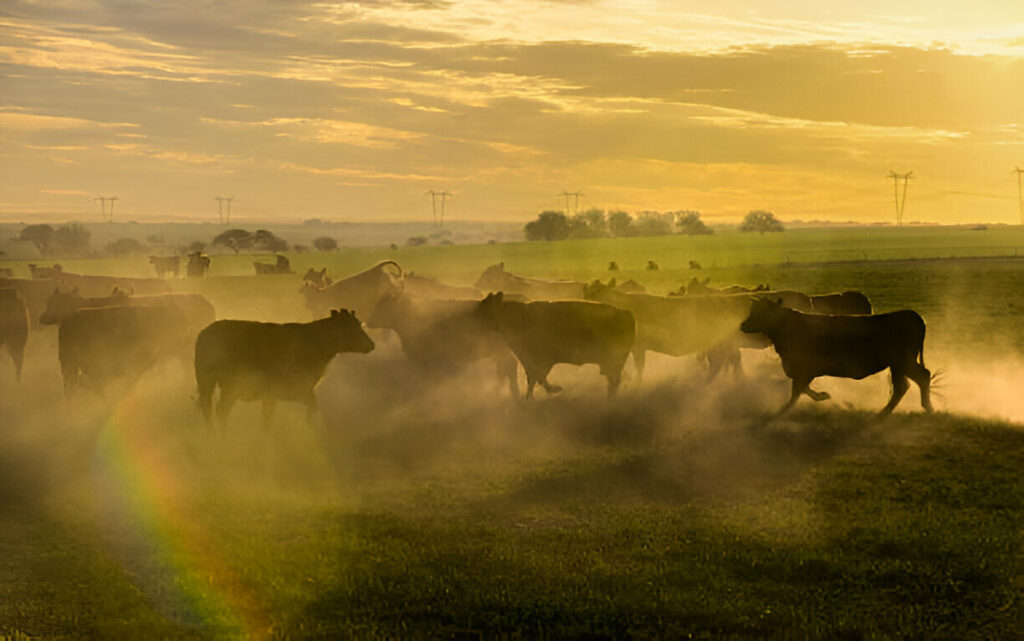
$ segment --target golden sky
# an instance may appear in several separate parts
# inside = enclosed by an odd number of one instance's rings
[[[782,219],[888,222],[895,219],[890,171],[912,172],[904,219],[934,222],[1018,222],[1016,165],[1024,168],[1024,3],[1020,0],[822,2],[818,0],[619,1],[405,0],[341,2],[293,0],[199,1],[4,0],[0,7],[0,218],[10,220],[100,220],[98,196],[118,195],[117,218],[216,220],[216,196],[236,196],[235,216],[244,219],[430,220],[429,189],[453,192],[448,218],[530,220],[541,210],[561,207],[558,192],[583,191],[582,206],[636,210],[697,209],[709,222],[735,220],[751,209],[769,209]]]

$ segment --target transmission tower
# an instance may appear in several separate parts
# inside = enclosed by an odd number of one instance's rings
[[[896,209],[897,224],[902,225],[907,190],[907,186],[909,179],[913,178],[913,171],[902,174],[897,173],[891,170],[888,175],[894,180],[894,197]],[[899,184],[902,179],[902,196],[900,196],[899,189]]]
[[[119,197],[115,195],[116,196],[106,197],[101,196],[94,199],[100,201],[101,207],[101,215],[105,218],[106,222],[113,222],[113,215],[114,201],[119,200]],[[109,201],[109,213],[108,215],[106,205]]]
[[[230,224],[231,204],[235,197],[233,194],[231,197],[215,197],[214,199],[218,201],[218,211],[220,224]],[[228,204],[226,208],[227,215],[226,220],[224,214],[225,208],[224,203]]]
[[[1024,224],[1024,192],[1022,192],[1022,175],[1024,175],[1024,169],[1017,167],[1013,170],[1017,174],[1018,184],[1018,201],[1021,223]]]
[[[431,195],[432,201],[433,221],[434,227],[443,227],[445,210],[445,203],[448,198],[454,198],[452,193],[445,191],[428,190],[426,193]],[[437,202],[440,197],[441,206],[440,225],[438,221]]]

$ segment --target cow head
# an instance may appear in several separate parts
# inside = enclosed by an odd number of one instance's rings
[[[760,297],[754,300],[747,318],[740,325],[741,332],[750,333],[770,333],[780,325],[785,319],[787,310],[782,304],[781,298]]]
[[[39,319],[40,324],[47,325],[51,325],[59,323],[72,314],[82,305],[83,297],[80,297],[77,286],[72,290],[65,290],[59,287],[53,290],[53,292],[48,299],[45,311],[42,313]]]
[[[498,315],[505,299],[502,291],[495,293],[490,293],[477,305],[477,313],[485,322],[496,325],[498,322]]]
[[[375,347],[373,342],[363,329],[362,324],[357,318],[354,312],[346,309],[335,309],[330,312],[330,323],[336,330],[333,335],[337,341],[334,346],[338,352],[370,353]]]
[[[600,296],[602,294],[616,287],[616,279],[612,278],[607,285],[603,284],[599,279],[595,279],[591,283],[584,285],[583,297],[587,300],[597,300]]]

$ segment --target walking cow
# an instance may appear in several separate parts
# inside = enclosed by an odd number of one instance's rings
[[[25,303],[17,290],[12,288],[0,289],[0,344],[5,344],[15,366],[16,376],[20,380],[23,362],[24,351],[29,328],[29,321],[27,309]]]
[[[829,399],[829,394],[811,389],[810,384],[818,375],[860,379],[889,368],[892,379],[892,392],[889,402],[880,412],[882,416],[890,414],[909,388],[908,377],[920,387],[922,407],[929,412],[933,411],[929,393],[931,376],[923,361],[924,321],[915,311],[905,310],[871,316],[815,315],[788,309],[778,300],[758,299],[751,307],[749,315],[739,326],[743,332],[764,334],[772,341],[787,376],[792,379],[792,396],[779,413],[787,411],[804,392],[816,401]]]

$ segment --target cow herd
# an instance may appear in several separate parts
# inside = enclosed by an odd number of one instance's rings
[[[243,319],[217,320],[213,305],[201,294],[172,293],[164,280],[93,277],[62,272],[43,280],[0,278],[0,340],[9,352],[20,378],[28,330],[57,324],[58,357],[66,395],[72,396],[84,389],[103,391],[120,379],[135,379],[161,360],[177,358],[194,368],[199,407],[207,421],[224,423],[237,400],[262,401],[265,420],[269,420],[278,401],[302,403],[311,419],[317,410],[315,387],[337,353],[370,353],[375,345],[365,329],[394,331],[411,365],[433,379],[481,360],[491,361],[513,398],[519,395],[518,367],[526,373],[526,398],[532,398],[537,384],[550,394],[561,390],[547,379],[555,364],[596,364],[606,380],[609,397],[619,390],[626,361],[631,355],[639,384],[648,351],[675,357],[694,355],[704,364],[709,382],[726,369],[742,375],[740,350],[774,347],[792,384],[792,395],[781,411],[789,409],[803,393],[818,401],[829,397],[809,387],[816,376],[833,376],[860,379],[889,368],[894,385],[883,415],[893,411],[913,380],[920,387],[922,407],[931,412],[930,375],[923,362],[924,321],[912,310],[873,315],[869,299],[858,291],[814,296],[792,291],[774,291],[767,288],[713,290],[697,279],[671,296],[648,295],[639,284],[544,280],[512,274],[501,263],[487,268],[472,287],[449,285],[431,277],[407,273],[390,259],[349,277],[331,281],[324,270],[307,272],[299,290],[314,320],[306,323],[269,323]]]

